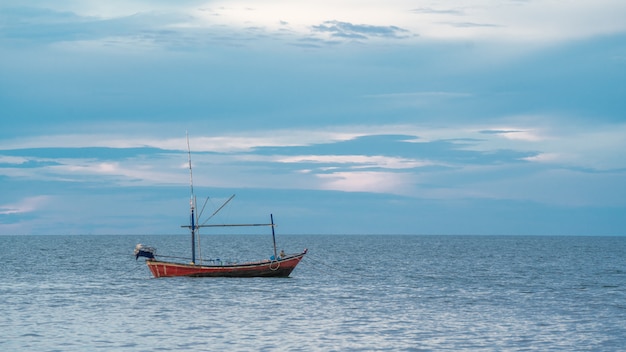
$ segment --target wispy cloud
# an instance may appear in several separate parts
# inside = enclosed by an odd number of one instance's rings
[[[108,18],[80,15],[74,12],[66,11],[58,11],[33,7],[3,8],[3,15],[5,22],[2,35],[6,38],[24,40],[37,43],[69,42],[76,41],[111,40],[111,38],[142,38],[146,40],[154,40],[158,37],[164,37],[172,32],[171,25],[183,20],[185,16],[178,14],[162,14],[151,12],[147,12],[124,16]]]
[[[51,197],[42,195],[43,196],[39,196],[29,197],[25,198],[16,203],[10,204],[0,204],[0,215],[19,214],[32,212],[47,204],[51,199]]]
[[[437,8],[423,7],[421,8],[417,8],[410,10],[410,12],[420,14],[426,14],[447,15],[460,15],[464,14],[464,11],[460,9],[450,8],[446,9],[442,8]]]
[[[557,161],[561,158],[559,154],[553,153],[539,153],[539,154],[523,158],[525,160],[533,162],[552,162]]]
[[[261,130],[213,135],[196,135],[191,137],[192,150],[196,153],[224,153],[234,158],[268,154],[280,155],[283,148],[334,146],[372,136],[401,135],[400,140],[388,143],[430,143],[434,145],[444,142],[458,150],[492,153],[502,150],[518,151],[526,156],[516,156],[530,161],[533,155],[572,155],[570,159],[562,159],[563,166],[596,168],[602,160],[613,165],[621,158],[616,151],[626,147],[623,137],[624,125],[604,125],[571,127],[562,129],[558,120],[544,118],[544,124],[533,122],[531,128],[526,117],[520,117],[518,123],[486,125],[482,123],[478,124],[424,125],[415,124],[381,125],[351,125],[303,129]],[[102,164],[116,159],[84,159],[85,151],[76,154],[83,156],[75,159],[59,157],[55,158],[38,156],[36,150],[43,148],[69,148],[68,152],[85,148],[114,148],[111,150],[126,150],[137,147],[135,155],[141,156],[141,162],[149,162],[151,155],[158,151],[163,153],[184,152],[186,148],[185,136],[175,137],[168,136],[160,138],[103,134],[82,134],[78,135],[51,135],[5,141],[3,150],[32,150],[32,156],[1,153],[0,165],[19,165],[31,162],[41,163],[52,169],[62,169],[54,164],[67,165],[72,160],[82,160],[74,171],[81,170],[93,172],[115,171],[114,164]],[[358,144],[342,154],[303,154],[302,150],[294,149],[295,154],[268,161],[284,163],[352,163],[356,165],[375,165],[391,168],[420,167],[436,161],[430,159],[426,162],[414,156],[400,158],[396,156],[377,153],[375,149],[369,150]],[[364,154],[350,153],[358,145]],[[100,153],[94,150],[89,152],[96,156]],[[128,163],[138,162],[129,158]]]
[[[359,172],[335,172],[328,174],[318,174],[317,177],[323,181],[320,187],[322,189],[348,192],[362,192],[385,193],[404,195],[415,192],[410,191],[413,187],[415,177],[409,174],[401,173],[365,171]]]
[[[27,163],[30,159],[23,157],[18,157],[12,156],[0,155],[0,165],[5,164],[5,165],[18,164],[23,164]]]
[[[408,169],[433,165],[432,162],[403,158],[393,157],[378,155],[373,156],[365,155],[302,155],[298,156],[278,157],[275,161],[283,163],[295,163],[333,164],[347,165],[351,168],[355,169],[370,168],[401,169]]]
[[[545,138],[539,134],[538,131],[530,129],[525,130],[521,130],[504,128],[497,128],[493,129],[480,131],[480,133],[494,135],[502,137],[510,140],[529,141],[539,141]]]
[[[442,24],[460,28],[494,28],[503,27],[502,25],[487,23],[462,22],[441,22]]]
[[[319,33],[327,34],[334,38],[359,39],[382,38],[405,38],[410,36],[410,32],[408,30],[394,26],[379,26],[363,24],[355,24],[333,20],[334,21],[326,21],[323,23],[312,27],[313,31]]]
[[[278,146],[298,146],[343,141],[349,140],[370,134],[374,131],[393,131],[394,127],[388,128],[376,126],[358,125],[354,126],[325,127],[310,129],[302,129],[296,128],[288,129],[247,131],[228,133],[228,132],[218,135],[206,135],[192,134],[190,138],[193,149],[197,152],[238,152],[249,151],[256,148]],[[41,135],[4,141],[3,149],[66,148],[84,148],[95,147],[118,148],[156,148],[166,150],[172,150],[185,151],[187,146],[184,135],[177,137],[169,135],[162,138],[158,138],[137,134],[127,135],[123,133],[86,133]],[[131,124],[127,126],[118,126],[120,130],[129,129],[144,129],[140,124]],[[147,130],[154,129],[154,125],[145,126]]]
[[[461,2],[452,2],[441,8],[424,7],[411,9],[412,3],[406,0],[382,4],[355,2],[338,3],[325,1],[308,4],[297,2],[236,0],[212,2],[208,4],[192,1],[179,6],[163,3],[136,2],[115,6],[69,3],[43,7],[34,2],[26,6],[17,1],[4,4],[2,8],[3,30],[0,37],[36,44],[58,43],[66,49],[79,47],[86,51],[101,48],[115,48],[119,50],[146,48],[157,48],[169,50],[197,50],[202,47],[250,45],[259,40],[274,43],[282,41],[296,46],[319,47],[343,41],[375,42],[371,39],[431,39],[435,38],[458,39],[470,38],[513,42],[517,41],[541,43],[625,32],[626,26],[622,20],[626,5],[618,1],[604,0],[591,4],[580,1],[562,5],[539,2],[511,2],[503,4],[492,0],[471,6]]]

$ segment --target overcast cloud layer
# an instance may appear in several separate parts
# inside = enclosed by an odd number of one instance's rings
[[[282,1],[112,1],[105,2],[63,1],[8,1],[0,3],[0,234],[52,234],[183,233],[179,226],[186,221],[189,192],[185,132],[189,131],[197,196],[210,196],[210,214],[234,192],[238,197],[214,220],[220,222],[261,220],[273,213],[283,233],[529,234],[624,235],[626,206],[626,3],[622,1],[455,1],[318,2]]]

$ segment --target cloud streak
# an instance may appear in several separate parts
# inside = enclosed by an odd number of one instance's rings
[[[251,39],[280,40],[292,43],[308,39],[323,38],[342,40],[445,38],[456,39],[478,38],[543,42],[547,41],[577,39],[591,35],[607,35],[626,31],[626,26],[619,15],[626,13],[626,5],[619,1],[605,0],[591,4],[582,0],[563,5],[528,2],[512,2],[505,4],[488,1],[470,7],[461,2],[451,2],[448,8],[412,8],[409,1],[396,1],[382,5],[347,2],[341,4],[323,1],[312,5],[299,2],[289,3],[273,1],[255,2],[244,1],[215,2],[203,7],[197,1],[178,7],[168,5],[138,2],[121,6],[119,10],[108,7],[82,4],[60,5],[56,11],[54,7],[42,8],[33,3],[29,6],[8,2],[1,7],[4,24],[2,34],[3,38],[16,39],[37,43],[74,42],[99,42],[103,45],[124,42],[173,49],[194,48],[214,42],[249,44]]]
[[[395,26],[379,26],[360,24],[354,24],[350,23],[333,20],[331,21],[325,21],[324,23],[312,27],[314,33],[328,34],[333,38],[356,39],[363,40],[373,38],[387,38],[396,39],[409,37],[410,35],[409,31]]]
[[[621,139],[608,137],[620,135],[613,127],[602,134],[598,131],[587,131],[592,138],[604,140],[604,145],[566,150],[562,149],[564,136],[556,144],[553,137],[520,126],[472,126],[439,128],[435,129],[417,125],[348,126],[305,131],[293,130],[261,131],[233,136],[194,136],[191,141],[196,167],[214,169],[210,178],[199,176],[197,180],[201,185],[226,185],[232,187],[244,187],[248,184],[258,184],[258,177],[235,177],[232,173],[255,175],[265,174],[267,170],[285,170],[280,185],[274,183],[271,187],[352,192],[373,192],[417,196],[436,193],[418,188],[420,182],[436,175],[450,175],[459,188],[456,193],[482,197],[499,198],[491,191],[480,193],[460,190],[467,187],[478,189],[471,181],[476,169],[491,175],[494,165],[503,170],[516,170],[521,163],[534,163],[544,166],[531,172],[541,173],[548,170],[564,168],[598,170],[598,155],[607,160],[613,158],[612,165],[620,158],[617,151],[626,146]],[[89,182],[110,182],[122,186],[183,184],[187,181],[180,175],[185,166],[185,138],[144,139],[135,137],[132,143],[125,137],[112,138],[108,135],[86,135],[72,138],[53,136],[20,141],[21,144],[10,145],[11,155],[7,155],[7,150],[0,152],[5,167],[0,168],[0,173],[8,177],[27,177],[33,179],[77,182],[89,175]],[[58,153],[76,154],[76,158],[47,156],[37,156],[39,149],[72,145],[70,149],[58,149]],[[131,150],[143,146],[123,159],[111,158],[125,150]],[[367,148],[369,138],[379,138],[378,142]],[[303,177],[316,178],[319,182],[302,182]],[[580,136],[575,134],[569,145],[574,145]],[[98,146],[103,151],[83,149]],[[31,170],[27,175],[22,168],[27,165]],[[87,159],[83,157],[86,151],[93,156]],[[109,147],[120,152],[107,152]],[[331,153],[318,153],[327,148]],[[417,148],[407,153],[413,144]],[[352,153],[354,149],[361,150],[359,154]],[[315,155],[308,151],[319,151]]]
[[[43,206],[50,202],[51,198],[49,196],[45,196],[41,196],[29,197],[23,199],[17,203],[0,205],[0,215],[20,214],[33,212],[39,209]]]
[[[427,166],[431,166],[432,162],[423,161],[412,159],[385,156],[351,155],[300,155],[296,156],[280,157],[276,159],[277,162],[286,163],[295,163],[306,164],[310,163],[319,164],[344,164],[351,165],[350,168],[358,169],[363,168],[407,169],[409,169]]]

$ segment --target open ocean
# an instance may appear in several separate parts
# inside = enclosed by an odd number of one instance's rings
[[[289,253],[308,248],[309,252],[289,278],[153,278],[141,257],[137,262],[131,252],[137,243],[155,246],[159,255],[189,255],[188,235],[165,236],[0,236],[0,351],[351,351],[528,350],[549,351],[617,351],[626,349],[626,237],[440,236],[373,236],[339,235],[277,236],[279,247]],[[271,256],[271,236],[243,235],[203,235],[203,257],[227,259],[256,259]]]

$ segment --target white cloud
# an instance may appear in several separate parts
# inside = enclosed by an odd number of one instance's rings
[[[580,167],[601,170],[609,170],[622,169],[626,168],[626,159],[623,155],[623,151],[626,150],[626,123],[618,124],[595,124],[586,126],[568,127],[564,127],[559,135],[541,146],[543,151],[560,154],[560,162],[566,165],[578,166]]]
[[[29,161],[27,160],[29,159],[22,157],[18,157],[10,156],[0,155],[0,164],[23,164]]]
[[[260,1],[241,0],[239,1],[225,1],[211,2],[197,10],[194,15],[205,19],[208,24],[219,24],[237,27],[259,27],[274,31],[289,29],[295,32],[310,33],[311,27],[329,21],[338,21],[383,26],[391,25],[399,21],[406,22],[410,16],[406,11],[401,10],[405,4],[391,1],[381,6],[381,2],[356,1],[352,0],[342,1],[320,1],[316,2],[296,1]]]
[[[319,186],[320,189],[341,191],[348,192],[362,192],[387,193],[403,195],[407,195],[413,187],[414,181],[414,175],[403,173],[363,171],[359,172],[337,172],[329,174],[319,174],[315,176],[324,182]]]
[[[302,155],[300,156],[288,156],[275,158],[275,161],[283,163],[302,163],[345,164],[352,168],[367,168],[376,167],[390,169],[407,169],[433,165],[432,162],[405,158],[393,157],[378,155],[373,156],[363,155]]]
[[[31,162],[36,165],[28,168],[14,167],[6,167],[0,168],[0,174],[12,178],[33,181],[90,182],[96,181],[100,182],[107,178],[109,182],[119,185],[177,184],[187,182],[180,175],[177,161],[172,161],[172,156],[168,155],[156,156],[150,159],[129,157],[114,161],[108,160],[104,161],[96,158],[71,158],[67,157],[57,158],[23,158],[24,162]],[[183,168],[187,167],[186,163]]]
[[[375,134],[395,133],[402,127],[388,126],[347,125],[343,126],[265,130],[257,130],[231,133],[223,132],[216,135],[208,135],[197,132],[190,133],[190,145],[193,152],[216,152],[229,153],[250,151],[255,148],[266,147],[283,147],[330,143],[352,140],[359,137]],[[187,151],[187,144],[184,133],[179,137],[169,135],[158,138],[153,135],[163,134],[162,130],[158,132],[154,130],[154,124],[147,125],[141,124],[115,124],[116,130],[133,130],[128,135],[123,132],[119,133],[97,133],[89,132],[70,134],[55,134],[35,136],[3,141],[3,149],[56,148],[81,148],[94,147],[117,148],[134,148],[149,147],[170,150]],[[89,130],[100,130],[99,126],[94,126]],[[136,130],[147,130],[143,135]],[[171,131],[170,126],[163,128]]]
[[[585,37],[623,32],[626,28],[623,18],[626,13],[626,5],[623,1],[605,0],[591,2],[583,0],[564,2],[551,0],[522,2],[516,1],[505,2],[493,0],[476,1],[469,3],[462,1],[439,2],[417,6],[414,1],[323,1],[310,2],[298,1],[244,1],[211,2],[192,13],[212,25],[217,24],[244,28],[257,27],[273,33],[286,30],[304,35],[311,35],[311,29],[328,21],[336,21],[358,25],[391,26],[402,28],[426,38],[457,39],[469,39],[488,38],[501,40],[550,41]]]
[[[41,196],[28,197],[23,199],[17,203],[0,205],[0,214],[6,215],[11,214],[16,214],[27,213],[32,212],[37,210],[50,201],[52,197],[43,195]]]
[[[125,2],[87,2],[73,1],[59,2],[45,7],[59,11],[59,15],[77,14],[79,18],[72,19],[78,26],[70,27],[66,34],[71,34],[67,39],[81,41],[86,45],[91,41],[101,41],[115,44],[137,42],[142,45],[171,45],[173,38],[168,38],[168,30],[183,31],[186,39],[193,37],[202,38],[214,33],[219,30],[241,38],[262,34],[265,38],[290,40],[301,38],[314,38],[333,41],[363,39],[374,40],[380,38],[386,44],[391,38],[419,40],[485,40],[501,42],[548,43],[626,32],[626,3],[619,0],[603,0],[593,1],[577,0],[565,2],[553,0],[504,2],[496,0],[430,2],[417,4],[411,0],[363,1],[352,0],[332,1],[234,0],[224,1],[173,3],[139,1]],[[98,36],[84,41],[84,36],[74,35],[83,23],[91,31],[98,31]],[[32,7],[40,6],[38,2],[31,2]],[[28,6],[23,1],[18,6]],[[101,21],[95,28],[92,24]],[[114,21],[122,19],[123,23]]]
[[[435,175],[453,175],[473,177],[478,169],[484,178],[501,178],[509,166],[520,165],[515,161],[524,160],[545,168],[586,168],[600,170],[614,170],[626,167],[621,151],[626,149],[626,124],[612,125],[567,125],[559,123],[564,119],[516,117],[494,125],[451,124],[436,127],[419,125],[337,126],[331,128],[274,130],[210,136],[202,135],[191,137],[192,156],[197,184],[205,186],[239,188],[248,186],[291,189],[327,189],[347,191],[366,191],[437,197],[450,195],[495,198],[488,190],[459,185],[458,189],[453,185],[448,195],[445,187],[435,186],[443,182]],[[70,147],[79,148],[93,146],[128,148],[145,146],[176,151],[113,159],[83,158],[36,158],[11,157],[6,160],[18,163],[33,162],[33,167],[25,168],[16,167],[0,168],[2,174],[14,178],[65,181],[98,180],[117,185],[183,184],[189,181],[180,170],[186,168],[186,142],[183,136],[175,138],[165,138],[94,134],[82,135],[44,136],[40,138],[25,138],[7,143],[9,149]],[[402,141],[417,143],[440,142],[447,148],[415,157],[379,153],[373,154],[366,151],[360,154],[315,153],[316,144],[331,144],[374,135],[401,135],[407,137]],[[267,147],[304,147],[313,154],[269,154],[256,148]],[[504,171],[492,170],[489,154],[506,151],[497,161]],[[414,180],[431,177],[432,188],[418,191]],[[470,158],[447,158],[454,152],[456,142],[458,151],[477,152]],[[411,150],[410,143],[404,148],[394,143],[394,147]],[[426,166],[440,166],[444,168],[423,168]],[[405,170],[404,174],[388,170]],[[283,165],[275,172],[277,163]]]
[[[180,169],[179,165],[172,162],[169,156],[156,156],[152,160],[129,158],[114,162],[108,161],[77,159],[59,159],[55,160],[58,165],[48,166],[40,168],[37,172],[43,179],[72,180],[76,181],[83,180],[94,180],[92,179],[85,179],[85,176],[99,176],[112,178],[112,182],[122,185],[175,184],[183,183],[187,181],[180,176]]]
[[[553,153],[541,153],[536,155],[524,158],[522,159],[527,161],[536,162],[553,162],[557,161],[562,158],[559,154]]]
[[[439,124],[341,125],[329,127],[259,130],[213,135],[191,134],[190,139],[192,152],[211,152],[236,154],[253,152],[257,148],[311,146],[318,144],[329,144],[353,140],[360,137],[380,135],[406,135],[405,142],[420,143],[443,141],[459,144],[459,149],[484,152],[507,150],[549,155],[555,161],[559,160],[574,167],[588,167],[615,168],[626,167],[626,162],[619,151],[626,149],[626,124],[608,124],[572,123],[568,116],[546,116],[548,115],[503,117],[499,123],[490,125],[452,122]],[[111,148],[130,148],[149,147],[184,152],[187,146],[184,135],[177,137],[155,137],[149,130],[144,136],[105,133],[45,135],[2,141],[5,149],[104,147]],[[423,160],[412,160],[387,156],[345,155],[278,156],[280,162],[301,162],[304,157],[313,162],[345,163],[349,162],[368,163],[393,168],[418,167],[434,162],[427,154]],[[8,163],[26,163],[26,158],[5,156],[2,160]],[[251,158],[253,154],[243,154],[236,156],[242,160]],[[109,165],[108,172],[114,172],[113,165]],[[90,169],[99,166],[102,170],[102,165],[89,165]],[[544,163],[550,159],[542,156]],[[142,129],[134,125],[132,130]],[[127,130],[122,126],[116,126],[121,130]],[[39,161],[55,161],[48,159]]]
[[[521,128],[511,127],[490,127],[489,129],[481,131],[482,133],[491,134],[510,140],[514,141],[518,141],[537,142],[546,138],[540,134],[542,133],[536,129]]]

